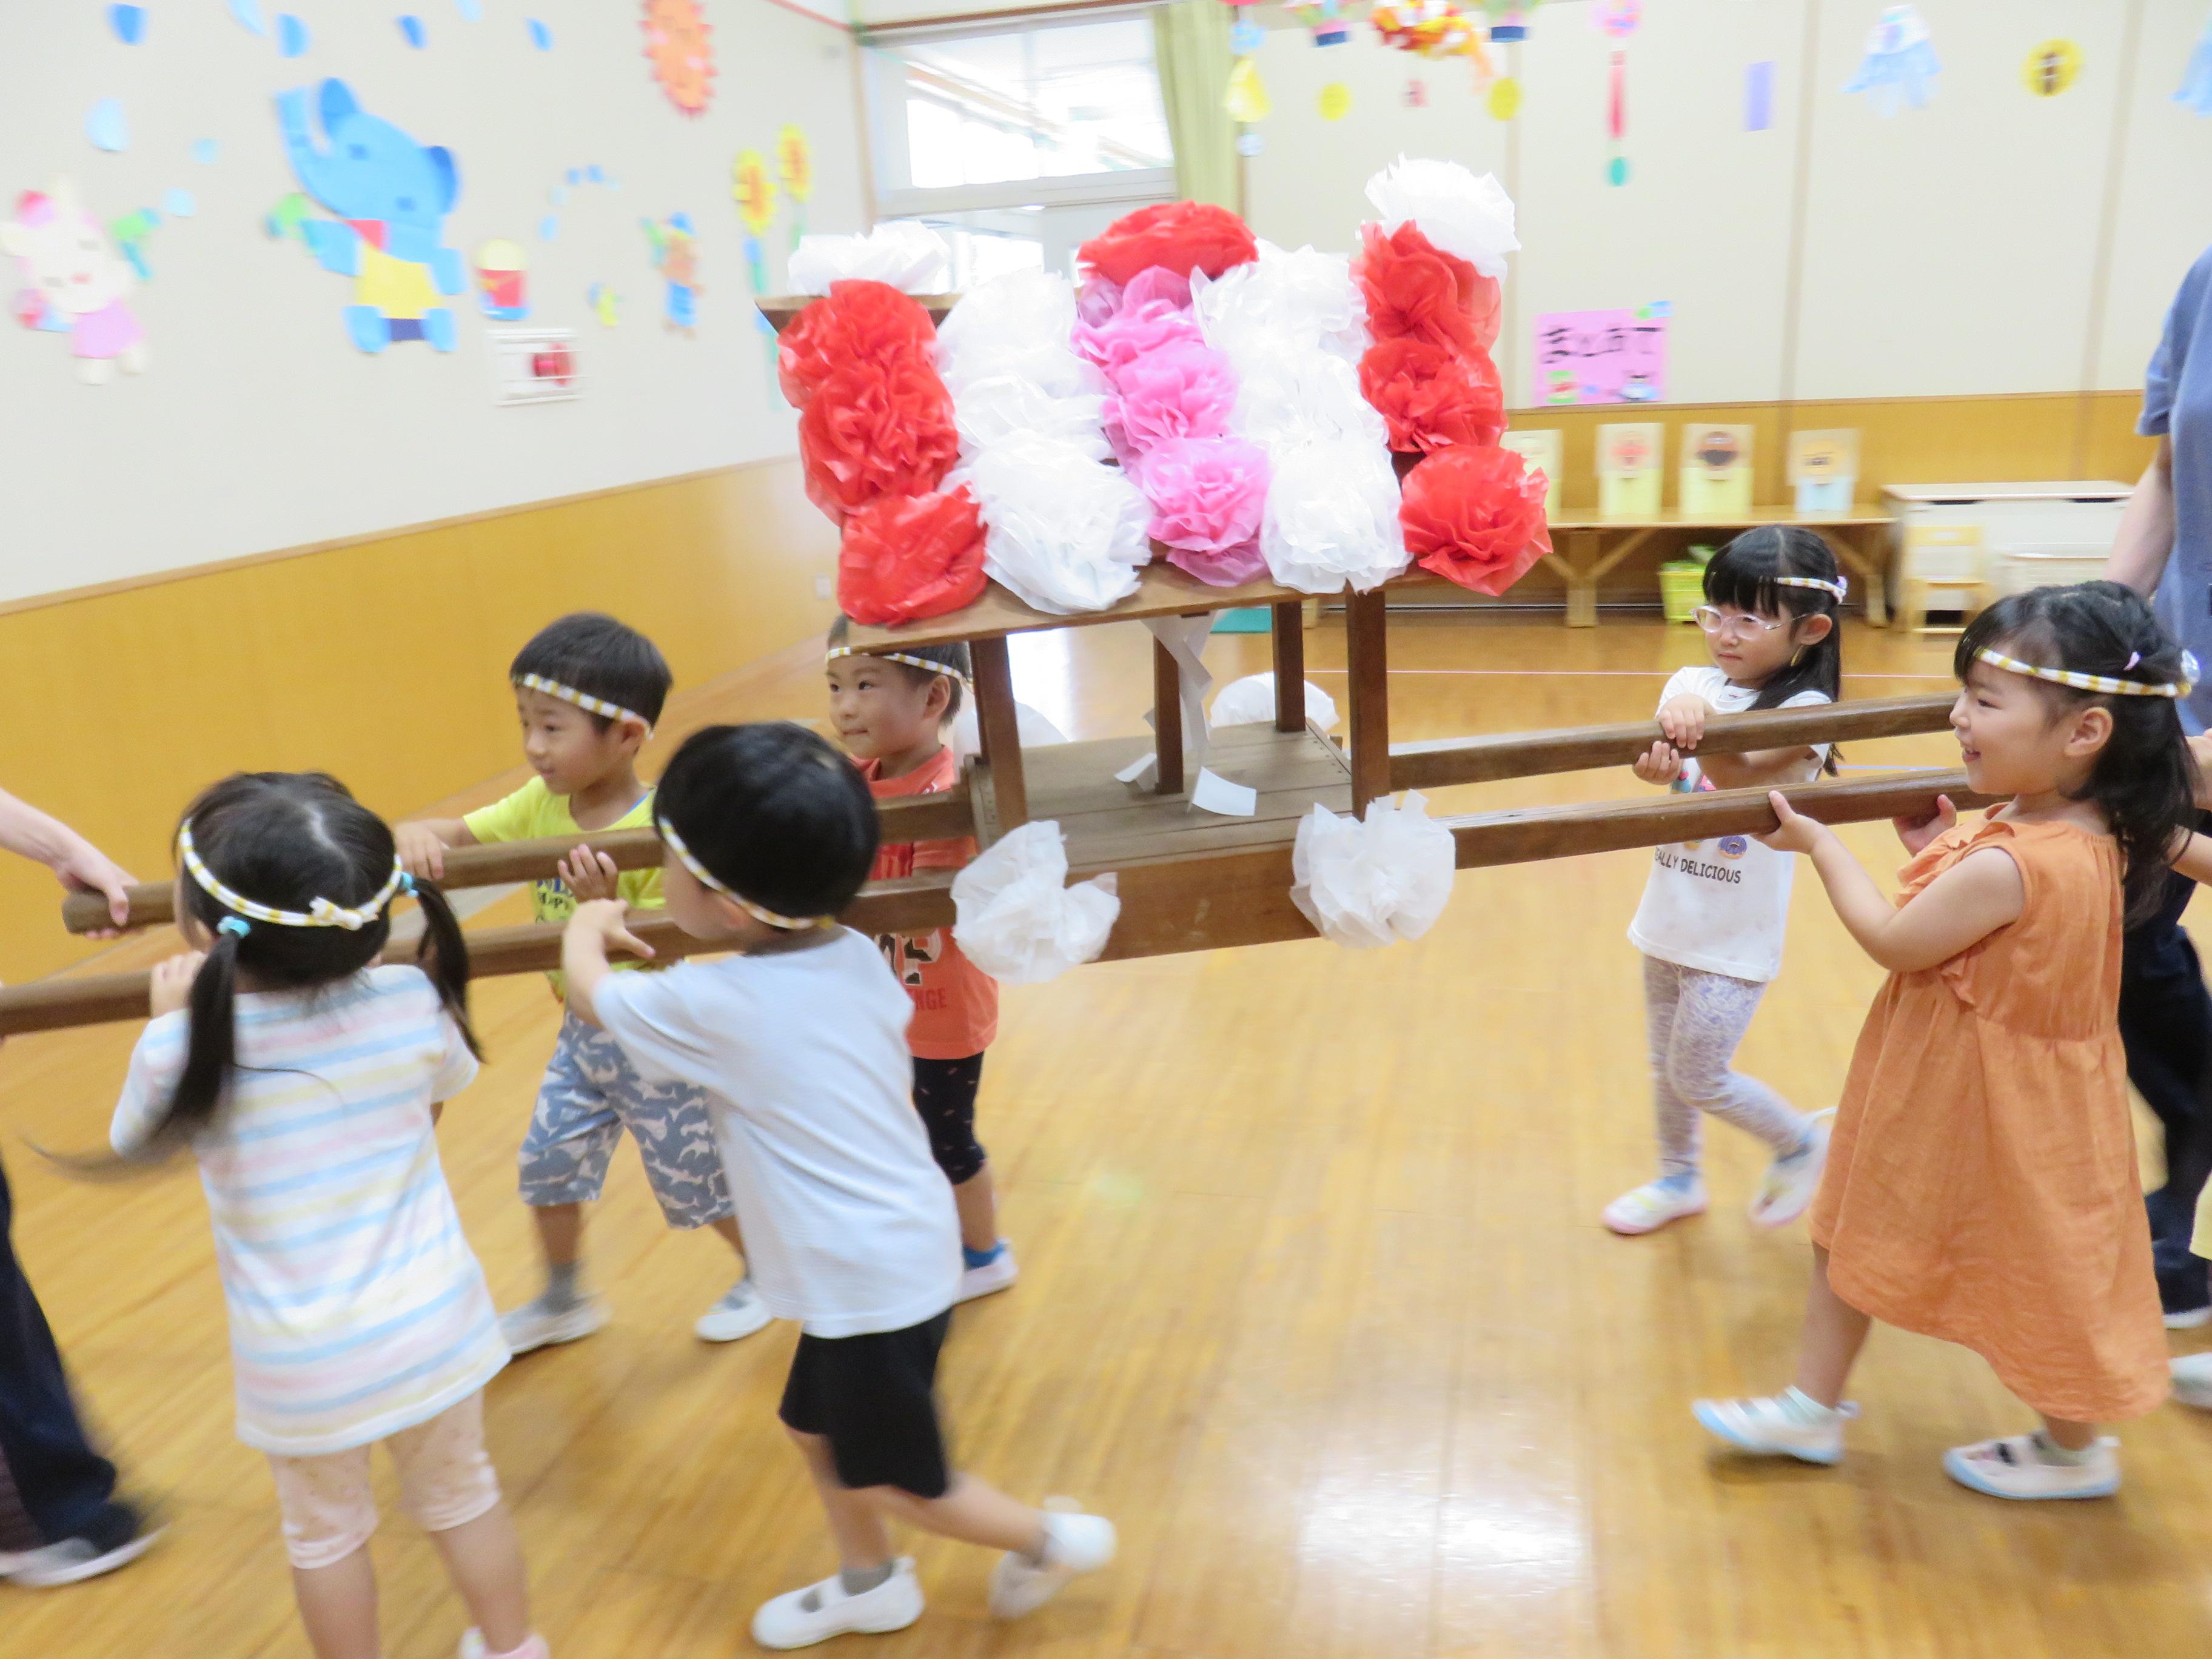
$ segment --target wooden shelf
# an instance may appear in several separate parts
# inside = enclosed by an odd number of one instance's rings
[[[755,303],[761,314],[767,319],[780,334],[805,307],[822,296],[809,295],[762,296]],[[961,296],[957,294],[911,295],[927,311],[933,324],[942,322]]]
[[[1604,517],[1585,508],[1550,517],[1547,526],[1553,531],[1614,531],[1673,529],[1745,529],[1767,526],[1799,524],[1810,527],[1865,527],[1889,524],[1896,515],[1876,507],[1856,507],[1846,512],[1799,513],[1788,504],[1754,505],[1742,513],[1732,514],[1685,513],[1676,508],[1655,514]]]

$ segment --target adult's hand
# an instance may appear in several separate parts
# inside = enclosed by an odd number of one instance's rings
[[[104,854],[79,837],[72,836],[73,843],[51,865],[62,884],[70,890],[98,892],[106,899],[113,927],[93,932],[90,938],[113,938],[128,924],[130,909],[127,889],[134,884],[133,878]]]

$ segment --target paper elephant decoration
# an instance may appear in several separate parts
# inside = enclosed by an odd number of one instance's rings
[[[118,364],[128,373],[142,373],[149,362],[145,332],[125,298],[133,281],[130,265],[114,248],[97,220],[80,204],[72,182],[63,179],[46,191],[25,191],[18,198],[14,218],[0,222],[0,250],[15,258],[24,284],[14,295],[14,314],[25,327],[67,335],[81,379],[90,385],[111,380]]]
[[[288,90],[276,100],[283,139],[294,172],[308,195],[335,217],[300,216],[286,222],[325,268],[356,278],[354,301],[344,312],[349,336],[362,352],[377,353],[392,342],[421,339],[443,352],[456,345],[456,317],[443,300],[463,293],[465,272],[459,251],[441,245],[444,221],[459,195],[458,168],[451,152],[441,146],[420,144],[394,125],[363,112],[347,84],[333,77],[322,82],[315,96],[325,144],[319,148],[311,125],[307,91]]]

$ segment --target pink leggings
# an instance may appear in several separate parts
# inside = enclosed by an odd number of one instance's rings
[[[396,1432],[383,1441],[400,1474],[403,1508],[426,1532],[447,1531],[483,1516],[501,1501],[499,1480],[483,1447],[482,1395],[479,1390],[426,1422]],[[288,1554],[294,1567],[312,1570],[334,1565],[366,1544],[377,1528],[379,1517],[371,1480],[369,1445],[309,1457],[270,1455],[280,1504]]]

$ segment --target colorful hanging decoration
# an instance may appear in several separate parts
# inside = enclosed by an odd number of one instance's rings
[[[1319,112],[1323,119],[1334,122],[1343,118],[1352,109],[1352,98],[1349,88],[1341,82],[1333,82],[1322,88],[1318,99]]]
[[[2212,18],[2209,18],[2194,46],[2181,86],[2173,95],[2173,101],[2180,103],[2199,116],[2212,115]]]
[[[1425,84],[1418,76],[1408,79],[1404,94],[1404,102],[1408,108],[1420,108],[1427,106],[1427,96]]]
[[[1389,46],[1428,58],[1467,56],[1474,64],[1477,85],[1486,85],[1495,73],[1486,50],[1488,33],[1480,15],[1457,0],[1376,0],[1369,19],[1378,37]]]
[[[1595,24],[1613,44],[1609,55],[1607,119],[1608,150],[1606,174],[1609,185],[1623,186],[1629,178],[1629,163],[1625,154],[1626,40],[1635,33],[1641,22],[1642,0],[1601,0],[1591,14]]]
[[[1905,3],[1887,6],[1869,34],[1866,52],[1853,77],[1843,89],[1847,94],[1866,93],[1878,113],[1892,118],[1905,105],[1916,110],[1925,107],[1941,65],[1932,48],[1930,32],[1913,4]]]
[[[1538,0],[1483,0],[1482,9],[1488,19],[1488,38],[1492,43],[1499,45],[1519,43],[1528,37],[1528,16],[1534,9]]]
[[[1522,85],[1515,76],[1506,76],[1498,78],[1490,88],[1486,100],[1488,112],[1493,118],[1501,122],[1510,122],[1517,116],[1523,100]]]
[[[1315,46],[1330,46],[1346,44],[1350,38],[1348,25],[1341,15],[1341,0],[1304,0],[1292,6],[1293,13],[1311,32]]]
[[[712,99],[716,72],[712,40],[713,27],[707,22],[696,0],[644,0],[641,26],[654,77],[672,103],[687,116],[697,116],[705,111]]]
[[[1249,124],[1263,120],[1271,113],[1272,105],[1253,56],[1239,57],[1232,66],[1224,98],[1224,109],[1234,121]]]
[[[2072,86],[2080,73],[2083,56],[2078,43],[2064,38],[2043,41],[2033,49],[2022,65],[2022,82],[2032,94],[2043,98],[2055,97]]]

